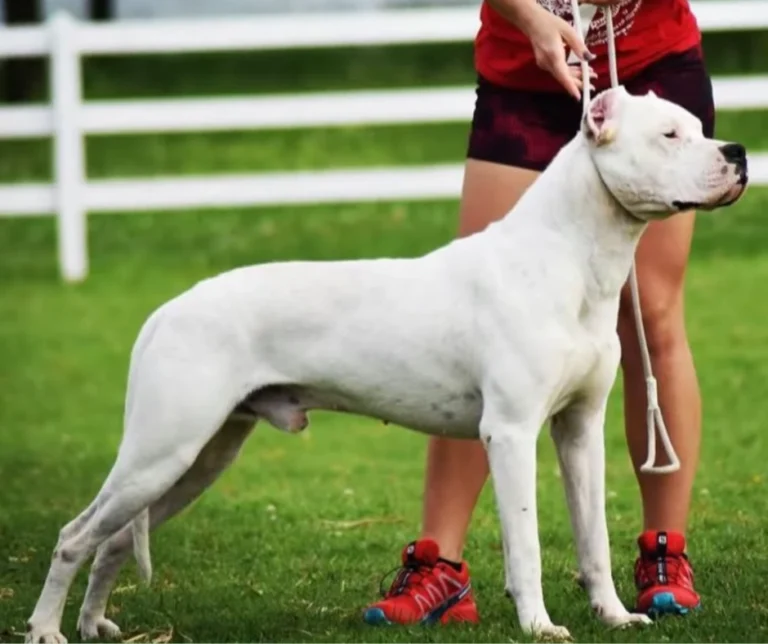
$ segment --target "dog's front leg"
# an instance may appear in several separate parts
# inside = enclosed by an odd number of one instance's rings
[[[516,604],[519,622],[525,632],[536,636],[562,640],[570,638],[567,628],[553,625],[544,604],[541,574],[541,564],[537,517],[536,480],[536,445],[539,428],[539,423],[522,424],[512,423],[486,413],[481,422],[480,435],[486,447],[502,528],[504,548],[506,591]]]
[[[644,615],[629,613],[618,597],[612,577],[608,531],[605,508],[605,468],[604,427],[607,396],[592,404],[582,401],[562,412],[553,419],[551,432],[555,443],[565,486],[566,497],[575,539],[581,579],[589,594],[591,605],[603,622],[615,627],[623,627],[633,623],[650,623],[650,619]]]

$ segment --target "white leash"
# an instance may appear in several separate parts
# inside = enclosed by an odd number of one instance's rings
[[[629,275],[634,317],[642,360],[647,389],[647,458],[640,468],[641,472],[660,474],[675,472],[680,469],[680,462],[672,444],[658,402],[657,382],[653,374],[649,351],[643,325],[635,263],[634,260]],[[605,16],[609,69],[611,88],[619,85],[612,10],[611,6],[601,8]],[[589,104],[591,91],[588,62],[581,60],[583,109],[585,115]],[[577,0],[571,0],[575,29],[585,41],[587,32],[583,29],[581,9]],[[670,462],[663,466],[656,466],[656,432],[657,428],[665,451]],[[596,5],[584,5],[585,16],[591,18],[597,10]]]

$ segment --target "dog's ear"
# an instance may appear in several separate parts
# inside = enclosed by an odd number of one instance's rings
[[[588,106],[587,111],[584,117],[583,127],[585,135],[599,146],[608,144],[614,140],[616,131],[615,126],[616,117],[618,106],[620,89],[606,90],[593,99]]]

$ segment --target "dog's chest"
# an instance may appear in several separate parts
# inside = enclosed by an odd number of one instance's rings
[[[560,411],[576,398],[584,396],[595,390],[601,390],[607,374],[618,359],[615,325],[603,316],[594,316],[590,318],[585,318],[569,328],[561,348],[559,363],[551,398],[551,409],[553,414]]]

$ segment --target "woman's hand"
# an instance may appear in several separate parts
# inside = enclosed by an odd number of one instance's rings
[[[566,46],[570,48],[579,60],[594,60],[594,55],[590,53],[579,34],[569,23],[536,4],[528,5],[528,10],[520,18],[518,26],[530,40],[533,48],[537,65],[542,69],[550,73],[576,100],[580,100],[583,85],[580,67],[569,66],[566,61]]]

